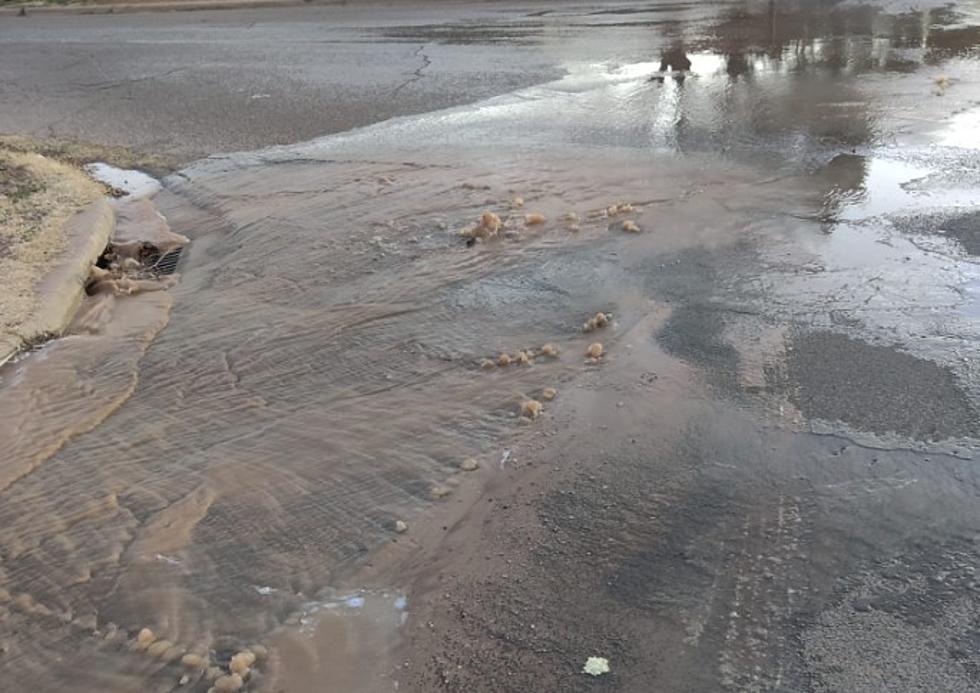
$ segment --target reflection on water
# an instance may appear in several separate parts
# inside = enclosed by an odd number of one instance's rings
[[[946,10],[893,16],[869,9],[748,4],[705,25],[659,24],[654,37],[669,49],[640,63],[596,64],[579,55],[563,80],[466,107],[397,120],[314,142],[204,160],[169,180],[156,201],[173,229],[192,238],[171,291],[112,298],[66,338],[3,372],[2,423],[7,457],[0,472],[0,674],[16,690],[168,690],[185,674],[178,658],[189,652],[227,670],[236,650],[265,642],[279,652],[248,675],[254,690],[307,690],[326,679],[352,690],[371,690],[348,652],[390,648],[403,614],[395,594],[335,592],[381,546],[396,539],[395,523],[424,511],[470,480],[458,468],[467,456],[495,463],[513,439],[536,429],[517,420],[519,404],[549,387],[564,388],[600,367],[585,361],[584,318],[608,310],[629,326],[668,302],[698,296],[748,285],[773,319],[796,320],[849,312],[876,326],[909,321],[909,297],[944,307],[964,275],[944,257],[905,272],[904,257],[915,250],[858,223],[920,203],[924,193],[909,185],[935,168],[863,151],[881,142],[892,109],[933,99],[931,81],[907,73],[975,49],[974,28],[941,29],[953,17]],[[682,258],[732,250],[767,261],[778,254],[785,276],[740,262],[704,281],[701,260],[674,271]],[[511,221],[509,237],[468,247],[455,233],[488,209]],[[541,347],[555,343],[562,357],[483,371],[478,364],[487,357]],[[929,190],[931,205],[975,201]],[[610,219],[603,209],[626,200],[636,210]],[[152,628],[157,649],[138,648],[137,633]],[[523,213],[542,213],[549,221],[533,229],[521,222]],[[818,232],[827,221],[851,224],[830,237]],[[576,233],[558,220],[570,212],[584,220]],[[612,359],[619,345],[613,328],[602,339]],[[689,77],[650,82],[665,67]],[[202,668],[189,689],[203,692],[210,685]],[[627,217],[644,232],[622,234]],[[942,103],[969,97],[956,87]]]

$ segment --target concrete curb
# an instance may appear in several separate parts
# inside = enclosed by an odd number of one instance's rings
[[[35,315],[18,328],[17,333],[0,335],[0,365],[4,364],[28,343],[49,334],[60,334],[69,323],[82,299],[85,285],[90,275],[92,267],[111,239],[115,226],[115,215],[107,199],[102,198],[86,206],[66,222],[66,245],[59,263],[42,278],[36,286],[39,308]]]

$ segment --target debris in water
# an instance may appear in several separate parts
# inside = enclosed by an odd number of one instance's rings
[[[949,86],[951,80],[948,76],[944,74],[940,74],[934,78],[934,81],[937,86],[941,88],[945,88]]]
[[[256,644],[249,647],[249,648],[255,655],[258,661],[264,660],[268,655],[268,650],[265,646]]]
[[[185,674],[186,675],[182,675],[178,681],[178,686],[183,686],[187,684],[190,680],[189,676]]]
[[[562,220],[567,222],[576,223],[580,221],[580,217],[577,213],[573,212],[569,212],[562,216]]]
[[[197,670],[204,669],[208,661],[203,657],[197,654],[191,653],[187,653],[181,659],[181,664],[186,668],[192,670]]]
[[[597,676],[611,672],[610,671],[609,663],[607,658],[594,656],[589,656],[583,668],[582,672],[593,676]]]
[[[531,359],[527,351],[519,351],[517,355],[516,360],[519,365],[530,365]]]
[[[499,464],[500,468],[503,469],[506,463],[511,459],[512,455],[512,451],[510,449],[506,449],[502,452]]]
[[[459,467],[462,471],[467,472],[474,471],[479,468],[479,463],[473,458],[466,458],[461,462]]]
[[[511,359],[510,355],[503,351],[498,357],[497,361],[497,365],[503,367],[509,366],[511,363]]]
[[[515,208],[519,208],[523,207],[524,203],[524,201],[522,197],[515,197],[512,202],[512,206]]]
[[[169,650],[173,647],[173,643],[167,640],[158,640],[153,643],[147,648],[147,652],[150,656],[163,658]]]
[[[554,344],[548,343],[542,346],[541,351],[542,356],[550,358],[557,358],[559,354],[558,348]]]
[[[481,363],[481,369],[486,370],[490,370],[495,368],[496,364],[493,360],[489,359],[484,359]]]
[[[432,497],[436,499],[442,498],[449,495],[451,493],[452,489],[447,486],[440,485],[432,488],[430,492]]]
[[[621,203],[618,208],[619,213],[627,214],[635,211],[633,205],[630,203]]]
[[[243,650],[232,657],[229,663],[229,670],[234,674],[238,674],[244,678],[254,663],[256,658],[253,652],[247,650]]]
[[[240,690],[243,685],[243,678],[238,674],[232,674],[219,677],[214,683],[213,690],[217,693],[234,693]]]
[[[618,205],[612,205],[607,207],[605,211],[607,216],[611,217],[616,215],[619,211]]]
[[[137,647],[140,649],[145,649],[151,645],[156,640],[156,636],[154,635],[153,631],[148,628],[142,628],[137,635]]]
[[[494,234],[498,232],[502,225],[500,217],[496,214],[492,212],[486,211],[481,215],[480,226],[482,227],[492,234]]]
[[[206,672],[205,677],[208,681],[214,681],[223,675],[223,670],[218,667],[213,666],[208,668]]]
[[[622,222],[622,227],[623,231],[631,233],[639,233],[640,229],[634,221],[630,220],[626,220]]]
[[[589,319],[586,323],[583,324],[583,332],[589,333],[597,329],[602,328],[608,325],[611,318],[610,314],[599,312],[594,317]]]
[[[553,400],[558,395],[556,388],[546,387],[542,392],[542,398],[547,401]]]
[[[403,533],[407,531],[408,527],[407,523],[402,520],[397,520],[394,524],[394,531],[398,533]]]
[[[546,218],[543,214],[537,213],[531,213],[525,215],[525,225],[530,226],[543,224],[546,222]]]
[[[588,348],[586,354],[588,357],[594,361],[596,361],[602,357],[604,352],[604,349],[602,344],[598,342],[591,344]]]
[[[521,416],[532,420],[537,418],[543,411],[543,406],[541,402],[533,399],[527,399],[522,401],[520,407],[520,412]]]

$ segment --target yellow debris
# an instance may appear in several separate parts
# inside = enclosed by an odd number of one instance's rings
[[[520,412],[522,416],[534,420],[543,412],[543,406],[541,402],[533,399],[527,399],[521,402]]]
[[[537,213],[531,213],[525,215],[525,225],[529,226],[536,225],[544,224],[546,222],[546,218],[543,214]]]

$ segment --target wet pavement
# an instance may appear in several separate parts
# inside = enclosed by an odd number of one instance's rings
[[[338,11],[352,26],[304,24],[289,36],[332,31],[371,51],[418,49],[419,63],[394,84],[400,117],[340,133],[283,146],[210,155],[167,177],[153,202],[172,231],[188,237],[172,289],[92,297],[70,334],[0,372],[11,459],[0,468],[0,673],[18,690],[209,690],[206,671],[177,661],[191,651],[229,676],[243,647],[261,654],[243,683],[248,690],[972,691],[980,685],[978,638],[980,355],[975,222],[980,202],[980,147],[970,127],[980,101],[980,9],[969,4],[925,10],[823,3],[448,5],[437,21],[431,9],[296,8],[296,18]],[[132,24],[239,22],[278,11],[83,18],[108,36]],[[485,93],[447,88],[471,68],[523,75],[511,87],[490,78]],[[249,122],[232,117],[220,137],[202,136],[186,151],[235,149]],[[470,243],[462,236],[489,210],[503,220],[497,236]],[[264,144],[301,135],[286,122],[254,134]],[[590,655],[608,657],[612,672],[594,679],[580,670]],[[67,18],[36,18],[31,37],[66,30]],[[534,362],[484,368],[482,362],[529,351]],[[209,115],[191,110],[187,132],[204,133]],[[136,119],[125,136],[146,147],[147,125]],[[601,311],[611,323],[583,335],[582,323]],[[544,403],[541,417],[520,418],[530,397]],[[139,644],[143,626],[167,644]]]

